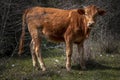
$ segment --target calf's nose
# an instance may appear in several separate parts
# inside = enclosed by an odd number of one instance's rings
[[[92,21],[88,23],[88,26],[90,26],[96,22]]]

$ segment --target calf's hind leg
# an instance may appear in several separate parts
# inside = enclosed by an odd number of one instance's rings
[[[43,61],[43,59],[41,53],[41,38],[39,32],[37,27],[36,29],[36,25],[35,27],[32,23],[31,25],[28,25],[28,27],[30,34],[32,38],[32,41],[34,50],[35,56],[37,59],[39,63],[42,70],[43,71],[45,71],[46,70],[45,65]],[[36,60],[34,58],[35,63],[32,64],[35,65],[36,65]]]
[[[46,69],[43,59],[41,53],[41,41],[38,31],[37,34],[34,38],[33,40],[35,43],[35,53],[37,57],[38,61],[40,64],[42,71],[45,71]]]
[[[32,57],[33,67],[37,70],[39,70],[38,64],[37,57],[35,54],[35,48],[33,40],[32,40],[30,44],[30,49]]]

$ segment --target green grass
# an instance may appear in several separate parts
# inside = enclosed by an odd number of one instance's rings
[[[43,72],[41,70],[39,71],[35,71],[32,66],[32,61],[31,56],[14,57],[8,58],[10,57],[4,57],[0,59],[0,80],[120,80],[120,55],[118,54],[113,55],[107,54],[107,55],[105,54],[101,56],[97,55],[95,60],[93,61],[89,61],[87,64],[87,69],[86,71],[82,71],[79,67],[79,65],[76,65],[72,63],[72,68],[71,72],[67,72],[65,68],[65,57],[62,52],[59,51],[61,50],[57,50],[53,49],[55,50],[45,51],[44,54],[44,60],[46,64],[47,68],[47,71]],[[52,54],[50,56],[46,55],[48,54]],[[56,52],[56,56],[55,54]]]

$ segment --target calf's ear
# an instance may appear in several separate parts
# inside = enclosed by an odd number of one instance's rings
[[[85,14],[85,10],[83,9],[78,9],[78,11],[77,9],[78,13],[82,15]]]
[[[101,9],[99,9],[98,12],[99,15],[105,15],[106,11]]]

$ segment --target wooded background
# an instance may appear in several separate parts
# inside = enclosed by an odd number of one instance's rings
[[[90,38],[85,42],[85,48],[88,49],[89,47],[90,53],[92,49],[92,53],[105,53],[103,52],[110,53],[120,53],[120,0],[0,0],[0,56],[6,56],[17,54],[18,50],[19,43],[19,39],[21,34],[22,22],[22,15],[25,9],[35,6],[54,7],[54,8],[67,9],[81,8],[81,7],[93,4],[102,8],[106,10],[106,15],[102,17],[99,17],[95,26],[91,32]],[[29,53],[29,45],[31,38],[27,30],[27,26],[26,28],[26,32],[27,31],[25,39],[25,53]],[[47,42],[46,41],[46,40],[42,41],[48,46],[52,44]],[[48,47],[44,46],[42,47],[46,48]],[[55,46],[54,44],[53,46]]]

